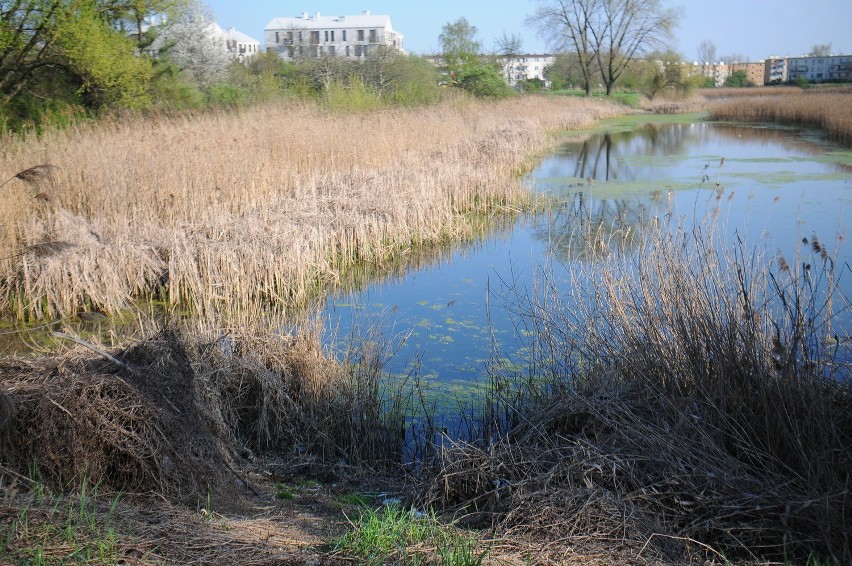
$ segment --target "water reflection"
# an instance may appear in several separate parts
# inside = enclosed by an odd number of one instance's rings
[[[638,199],[617,198],[607,199],[594,199],[591,191],[577,191],[562,199],[532,227],[533,236],[548,243],[550,253],[563,262],[594,260],[604,254],[612,252],[626,252],[638,246],[648,229],[657,226],[663,206],[661,192],[655,191],[648,202]]]
[[[635,252],[646,233],[662,224],[687,227],[709,220],[719,231],[719,237],[740,241],[745,248],[772,258],[784,256],[791,265],[809,261],[801,240],[817,235],[830,248],[837,263],[849,262],[851,255],[844,220],[852,195],[852,160],[837,149],[788,130],[697,123],[691,124],[649,124],[628,132],[610,132],[573,138],[540,164],[527,180],[533,189],[549,195],[556,204],[548,212],[519,219],[513,226],[500,229],[475,246],[460,247],[430,266],[414,269],[383,283],[372,283],[361,291],[328,298],[327,311],[333,327],[343,330],[377,321],[388,336],[406,335],[388,369],[404,375],[414,366],[428,385],[450,397],[459,393],[459,387],[483,381],[495,346],[509,354],[524,349],[523,328],[513,316],[509,296],[533,292],[538,273],[552,266],[564,274],[579,262],[595,261],[601,253],[612,251]]]

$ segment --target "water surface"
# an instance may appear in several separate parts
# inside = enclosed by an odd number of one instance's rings
[[[611,236],[637,235],[662,218],[692,225],[709,216],[724,236],[741,239],[746,249],[796,261],[808,251],[801,240],[817,236],[839,262],[849,261],[850,250],[846,234],[852,188],[852,155],[806,132],[772,127],[705,123],[699,120],[692,123],[648,123],[626,131],[622,124],[611,122],[594,133],[569,136],[556,153],[544,159],[525,180],[532,190],[550,194],[558,203],[545,214],[524,216],[511,227],[498,231],[485,240],[456,250],[436,263],[369,286],[359,292],[332,295],[326,303],[331,326],[345,332],[354,327],[375,324],[400,345],[387,369],[400,374],[416,371],[438,396],[477,395],[471,385],[485,382],[486,366],[496,349],[508,354],[523,347],[523,328],[511,313],[514,294],[529,295],[541,274],[561,272],[589,258],[588,244],[576,240],[576,228],[581,222],[596,227]],[[639,238],[612,237],[606,241],[631,242]]]

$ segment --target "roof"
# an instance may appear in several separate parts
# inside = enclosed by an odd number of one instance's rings
[[[218,24],[214,24],[214,33],[227,40],[233,40],[240,44],[260,43],[259,41],[231,27],[225,30],[221,28]]]
[[[305,13],[297,17],[280,17],[272,19],[266,26],[264,30],[287,29],[338,29],[343,27],[352,28],[379,28],[392,27],[390,23],[390,17],[386,15],[372,15],[368,13],[357,15],[331,16],[322,16],[318,13],[311,15]]]

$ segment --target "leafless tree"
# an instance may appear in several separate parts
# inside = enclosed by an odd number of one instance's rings
[[[703,40],[699,46],[697,51],[698,61],[701,63],[711,63],[716,61],[717,53],[715,44],[709,40]]]
[[[817,44],[813,46],[809,54],[812,57],[826,57],[831,55],[832,51],[832,45],[830,42],[826,44]]]
[[[541,36],[546,40],[550,48],[558,52],[572,52],[576,54],[578,67],[581,73],[584,89],[587,95],[591,94],[595,62],[595,45],[592,31],[599,5],[602,0],[539,0],[539,5],[535,13],[527,19],[528,23],[537,27]]]
[[[749,60],[745,55],[737,53],[726,55],[720,57],[719,61],[727,65],[731,65],[731,64],[747,62]]]
[[[665,7],[660,0],[599,0],[595,23],[591,29],[596,48],[595,54],[606,90],[606,94],[610,95],[616,82],[634,59],[656,49],[665,48],[681,13],[677,10]]]
[[[665,47],[680,16],[680,10],[666,8],[660,0],[539,0],[538,10],[528,20],[536,25],[552,46],[562,51],[569,50],[577,54],[583,76],[586,93],[590,94],[592,87],[592,79],[595,67],[600,73],[609,96],[616,82],[633,60],[648,52]]]

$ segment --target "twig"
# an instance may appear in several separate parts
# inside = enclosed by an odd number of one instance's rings
[[[657,533],[653,533],[646,541],[642,548],[637,554],[637,558],[639,558],[644,550],[653,538],[657,536],[664,537],[671,539],[694,543],[708,550],[719,557],[724,561],[726,561],[725,556],[706,544],[688,537],[682,537]]]
[[[79,338],[62,332],[52,331],[51,336],[68,340],[76,343],[98,354],[121,368],[126,370],[132,374],[137,375],[136,371],[125,363],[119,360],[104,350],[94,345]],[[129,384],[119,377],[116,378],[129,387]]]

